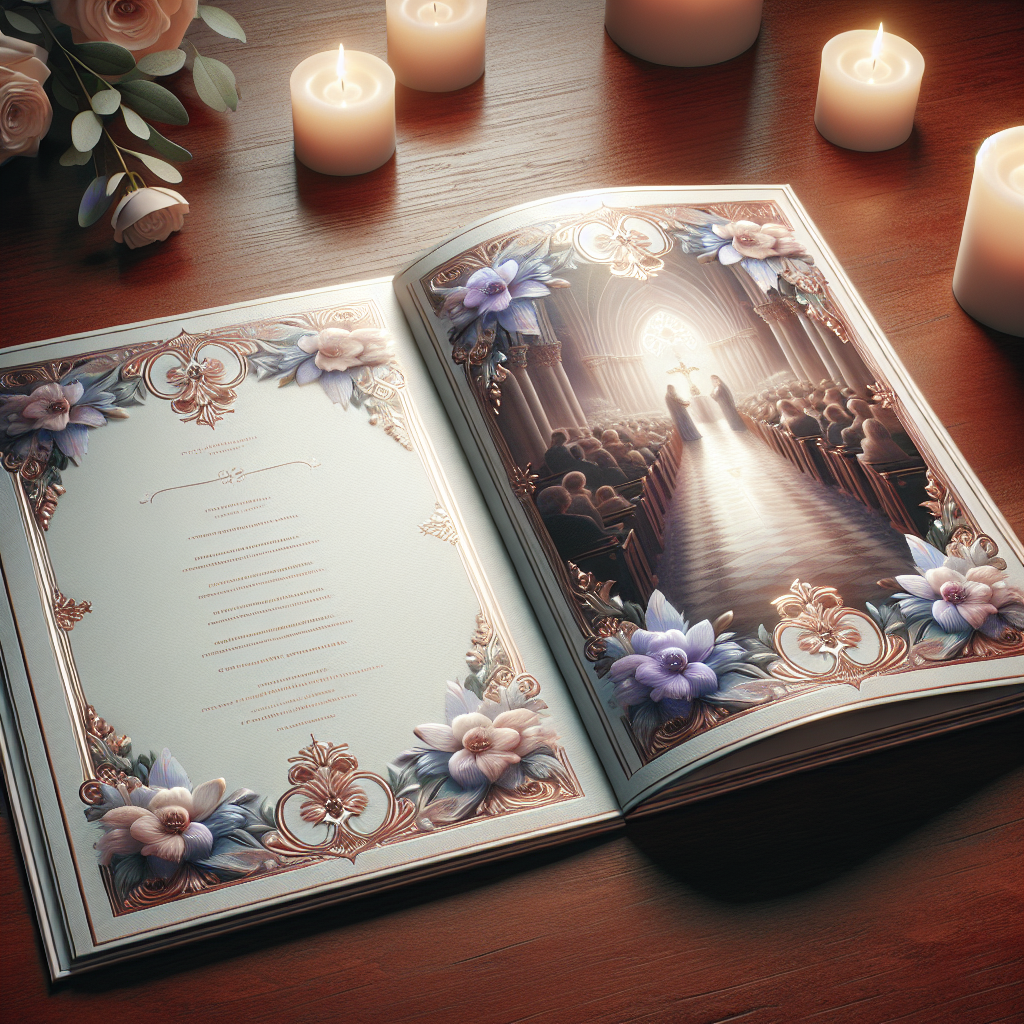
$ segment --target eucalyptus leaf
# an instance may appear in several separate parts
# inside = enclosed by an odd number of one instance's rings
[[[4,12],[7,19],[13,28],[19,31],[31,34],[41,34],[42,30],[37,24],[28,18],[15,12],[9,10]]]
[[[78,98],[62,81],[55,76],[50,79],[54,98],[58,104],[66,109],[77,112],[79,108]]]
[[[76,148],[82,152],[90,152],[99,141],[102,135],[102,122],[95,112],[90,109],[82,111],[73,119],[71,127],[72,141]]]
[[[92,156],[90,151],[83,152],[71,145],[59,158],[59,162],[61,166],[79,166],[87,164],[91,160]]]
[[[238,102],[234,75],[226,65],[216,59],[202,56],[197,52],[193,68],[193,79],[198,94],[207,105],[222,113],[228,109],[236,110]]]
[[[122,171],[110,176],[106,187],[107,195],[112,195],[121,181],[125,176],[126,172]]]
[[[140,159],[155,175],[170,183],[178,183],[182,181],[182,174],[174,167],[165,161],[151,155],[129,150],[125,150]]]
[[[222,9],[212,6],[200,4],[197,9],[198,16],[214,31],[226,37],[246,42],[246,34],[234,17]]]
[[[157,76],[169,75],[181,69],[184,64],[186,55],[182,49],[174,49],[149,53],[138,62],[138,70],[146,74]]]
[[[123,102],[143,117],[163,123],[178,125],[188,124],[188,115],[184,107],[174,94],[156,82],[146,81],[134,81],[120,83]]]
[[[192,153],[186,149],[166,138],[149,125],[150,129],[149,142],[150,146],[167,159],[179,161],[187,161],[192,159]]]
[[[86,64],[96,75],[122,75],[134,69],[136,65],[134,57],[128,49],[109,42],[85,42],[73,46],[73,53]]]
[[[112,196],[107,193],[107,176],[104,175],[96,178],[91,182],[84,195],[79,208],[78,221],[81,227],[88,227],[95,223],[108,209],[112,201]]]
[[[132,133],[141,139],[145,140],[149,139],[153,131],[150,125],[133,110],[122,104],[121,111],[127,127]]]
[[[121,95],[116,89],[111,88],[101,90],[91,97],[91,105],[93,110],[100,115],[110,115],[115,113],[121,105]]]

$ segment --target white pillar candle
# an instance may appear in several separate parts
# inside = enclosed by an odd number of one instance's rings
[[[760,30],[762,0],[605,0],[605,26],[609,36],[626,52],[656,64],[675,66],[704,66],[726,61],[745,51],[753,44]]]
[[[487,0],[386,0],[387,41],[388,61],[400,83],[414,89],[431,92],[446,92],[460,89],[476,81],[484,73]]]
[[[924,66],[923,56],[912,44],[890,33],[883,33],[880,26],[877,33],[871,30],[848,31],[830,39],[823,49],[814,121],[818,130],[826,139],[844,148],[861,151],[882,151],[901,145],[911,133]]]
[[[373,55],[340,49],[319,53],[301,62],[292,73],[290,80],[296,158],[313,170],[330,175],[353,175],[367,172],[385,163],[395,151],[395,76],[386,63]]]
[[[1024,126],[1008,128],[988,138],[978,152],[953,280],[953,295],[967,313],[984,324],[1009,334],[1024,338]]]

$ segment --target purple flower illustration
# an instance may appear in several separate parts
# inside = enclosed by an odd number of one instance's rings
[[[516,259],[497,259],[492,267],[482,268],[474,272],[463,287],[448,290],[440,314],[453,322],[455,334],[459,335],[478,320],[482,328],[496,321],[508,333],[539,334],[540,330],[531,300],[548,295],[552,287],[564,287],[568,283],[552,276],[552,267],[537,255]]]
[[[623,706],[643,703],[649,700],[658,703],[665,701],[686,706],[679,707],[677,713],[687,714],[692,701],[718,688],[717,674],[707,661],[714,651],[715,637],[710,621],[704,620],[685,630],[671,628],[664,632],[635,631],[629,639],[634,653],[621,658],[610,667],[610,679],[616,684],[615,698]]]

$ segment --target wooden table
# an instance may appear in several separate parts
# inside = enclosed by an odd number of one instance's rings
[[[105,224],[81,231],[74,215],[89,175],[57,166],[62,143],[47,143],[39,160],[15,159],[0,169],[3,245],[3,345],[393,272],[423,244],[500,207],[589,186],[791,182],[950,433],[1019,534],[1024,526],[1024,343],[982,327],[960,311],[950,285],[976,150],[985,136],[1021,121],[1024,9],[1017,0],[959,3],[954,0],[766,0],[763,29],[754,49],[726,65],[702,69],[657,68],[623,54],[603,33],[600,0],[491,0],[486,79],[452,96],[398,92],[398,157],[370,176],[338,181],[308,171],[293,160],[287,80],[300,58],[338,43],[385,55],[381,0],[285,2],[224,0],[249,30],[246,47],[201,32],[200,49],[231,62],[245,97],[236,115],[214,115],[181,83],[193,121],[172,135],[196,153],[181,189],[193,205],[185,231],[165,244],[134,251],[115,245]],[[1,842],[4,1018],[18,1022],[243,1019],[255,1022],[676,1022],[1022,1021],[1021,797],[1024,792],[1024,746],[1019,718],[860,759],[633,824],[611,837],[508,861],[49,987],[9,820]],[[927,63],[914,134],[896,151],[864,155],[834,148],[815,132],[812,121],[820,48],[831,35],[875,24],[882,12],[887,29],[916,43]]]

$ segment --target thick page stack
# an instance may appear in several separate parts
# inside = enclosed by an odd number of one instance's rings
[[[7,473],[0,489],[4,765],[52,973],[58,976],[321,903],[616,824],[626,810],[645,810],[1019,708],[1024,624],[1020,545],[974,480],[788,188],[725,187],[588,193],[519,208],[450,237],[392,281],[366,282],[7,350],[0,363],[0,444]]]

